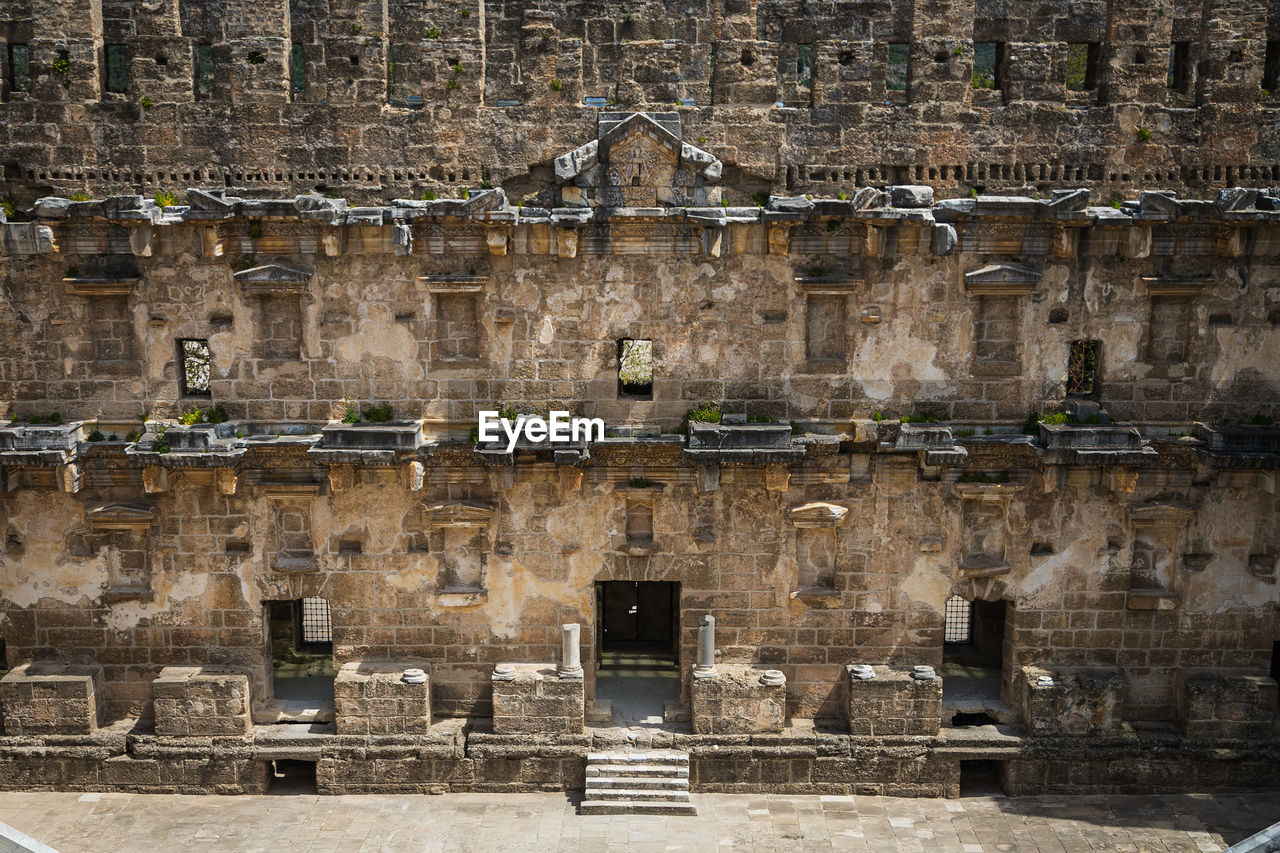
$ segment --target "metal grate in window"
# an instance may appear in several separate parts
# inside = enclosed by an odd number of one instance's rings
[[[1067,393],[1075,395],[1091,395],[1095,393],[1099,348],[1100,342],[1095,340],[1077,340],[1070,342],[1067,377]]]
[[[959,595],[948,598],[945,605],[944,644],[964,645],[972,642],[972,603]]]
[[[303,643],[332,643],[330,606],[327,601],[321,598],[303,598],[301,602],[301,638]]]

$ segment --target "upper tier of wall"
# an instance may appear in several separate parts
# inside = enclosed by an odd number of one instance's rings
[[[4,193],[24,205],[39,195],[170,190],[189,185],[266,187],[279,194],[329,188],[365,202],[499,184],[515,197],[536,193],[553,154],[581,136],[598,106],[680,108],[688,133],[724,151],[727,190],[733,203],[770,190],[830,194],[876,183],[930,182],[949,195],[1085,182],[1109,193],[1156,187],[1185,190],[1279,181],[1280,11],[1256,0],[1076,2],[977,5],[971,0],[916,2],[691,0],[685,3],[391,0],[6,0],[0,4],[0,42],[29,50],[29,86],[6,61],[0,132]],[[1084,90],[1068,88],[1070,44],[1092,45]],[[999,61],[993,88],[973,88],[976,44]],[[890,67],[890,44],[908,46],[905,68]]]

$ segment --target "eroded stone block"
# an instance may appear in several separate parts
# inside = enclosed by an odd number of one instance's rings
[[[743,665],[729,665],[721,664],[716,666],[716,676],[706,678],[694,678],[690,683],[693,732],[697,734],[744,734],[777,733],[784,729],[786,717],[786,679],[768,678],[765,673],[775,671]]]
[[[493,729],[495,734],[547,734],[552,733],[577,734],[583,732],[585,708],[585,692],[583,679],[560,678],[555,664],[514,664],[509,678],[493,679]]]
[[[78,664],[37,662],[16,667],[0,680],[0,708],[3,714],[5,734],[12,735],[90,734],[97,730],[103,717],[102,704],[102,668],[96,664]]]
[[[926,736],[937,735],[941,727],[942,704],[942,680],[940,676],[925,680],[913,678],[910,671],[881,666],[874,666],[875,678],[861,679],[849,676],[849,731],[852,736]]]
[[[1022,716],[1028,732],[1033,735],[1072,735],[1109,734],[1119,732],[1122,720],[1124,681],[1117,673],[1106,670],[1072,670],[1023,667],[1022,672]]]
[[[156,733],[161,736],[180,737],[243,736],[252,729],[249,674],[234,669],[211,666],[171,666],[164,668],[152,684],[152,692]]]
[[[426,734],[432,725],[430,677],[426,677],[419,683],[404,680],[406,670],[418,669],[426,673],[430,671],[426,663],[406,661],[360,661],[345,664],[336,675],[334,685],[336,726],[339,734]]]
[[[1196,738],[1266,738],[1271,733],[1277,711],[1278,689],[1277,682],[1268,676],[1228,671],[1179,670],[1175,683],[1175,721],[1185,736]]]

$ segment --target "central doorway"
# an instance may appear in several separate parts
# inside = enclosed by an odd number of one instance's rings
[[[664,725],[668,705],[678,704],[680,692],[679,665],[679,583],[669,582],[604,581],[596,584],[597,644],[596,696],[598,702],[610,704],[613,725],[652,727]]]

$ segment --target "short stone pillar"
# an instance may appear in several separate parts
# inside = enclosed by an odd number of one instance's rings
[[[693,672],[694,679],[714,678],[717,674],[715,663],[715,617],[709,614],[705,614],[700,618],[698,633],[698,659]]]
[[[1120,732],[1123,713],[1124,681],[1118,673],[1108,670],[1051,669],[1028,666],[1021,669],[1022,718],[1028,733],[1034,736],[1111,734]]]
[[[47,662],[37,662],[16,667],[0,680],[0,708],[3,714],[4,730],[7,735],[71,735],[90,734],[96,731],[104,717],[102,703],[102,667],[96,664],[74,664]]]
[[[764,670],[745,665],[721,665],[713,677],[695,678],[691,685],[691,715],[694,734],[753,734],[781,732],[785,725],[786,678],[780,670]]]
[[[562,657],[558,672],[560,679],[581,679],[585,676],[580,657],[580,635],[581,627],[578,623],[562,624]]]
[[[498,664],[492,677],[493,699],[493,730],[495,734],[580,734],[584,731],[585,685],[583,678],[564,678],[553,664]]]
[[[427,734],[432,724],[429,666],[420,662],[390,661],[358,661],[344,664],[335,677],[334,685],[336,730],[340,734],[388,735]]]
[[[170,666],[163,668],[152,684],[155,731],[161,737],[243,736],[252,729],[249,674],[234,669],[209,666]]]
[[[1277,711],[1278,689],[1276,681],[1266,675],[1217,670],[1179,670],[1175,679],[1175,722],[1185,736],[1195,738],[1265,738],[1270,736]]]
[[[882,666],[873,666],[874,677],[865,678],[865,670],[848,669],[849,701],[849,734],[857,736],[937,736],[941,725],[942,703],[942,679],[938,677],[926,678],[916,677],[912,670],[903,670]]]

